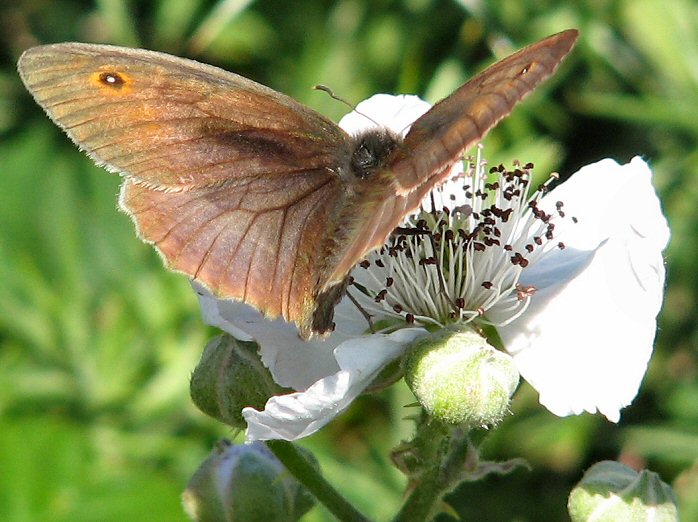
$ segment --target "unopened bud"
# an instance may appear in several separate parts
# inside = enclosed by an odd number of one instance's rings
[[[457,330],[446,328],[439,332],[418,340],[410,349],[403,360],[406,382],[429,415],[449,424],[466,425],[471,428],[478,427],[488,427],[496,425],[508,411],[510,399],[518,384],[519,374],[510,356],[489,346],[483,337],[471,330]]]
[[[252,444],[234,445],[227,441],[221,441],[192,477],[183,495],[184,508],[190,518],[196,522],[266,522],[270,521],[295,522],[314,505],[313,497],[294,479],[288,474],[283,466],[273,455],[263,443],[257,442]]]
[[[646,470],[640,472],[614,461],[604,461],[596,464],[587,470],[582,479],[570,494],[568,502],[568,511],[573,522],[612,522],[624,520],[633,521],[674,522],[679,520],[675,499],[671,487],[662,481],[656,473]]]
[[[268,369],[264,367],[258,354],[256,344],[237,340],[232,336],[225,334],[216,337],[209,342],[205,348],[201,359],[193,373],[190,384],[190,394],[193,401],[200,410],[212,417],[235,428],[244,429],[246,424],[241,414],[243,408],[249,406],[262,410],[267,400],[274,394],[282,393],[283,389],[275,383]]]

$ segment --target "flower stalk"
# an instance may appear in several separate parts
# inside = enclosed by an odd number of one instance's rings
[[[291,474],[322,504],[341,522],[370,522],[367,518],[361,513],[330,484],[325,479],[319,469],[312,465],[292,443],[281,440],[268,440],[266,445]]]

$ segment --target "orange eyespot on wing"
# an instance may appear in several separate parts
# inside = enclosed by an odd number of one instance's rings
[[[126,95],[132,93],[131,79],[128,75],[111,70],[100,72],[96,72],[90,75],[90,82],[99,89],[103,95],[108,96]]]

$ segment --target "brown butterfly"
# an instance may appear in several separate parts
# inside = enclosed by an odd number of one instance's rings
[[[218,297],[242,300],[271,317],[280,316],[297,324],[303,339],[332,330],[334,308],[347,287],[348,273],[367,253],[383,245],[388,236],[434,187],[444,182],[454,162],[554,70],[573,47],[579,32],[569,29],[532,45],[486,69],[417,119],[403,140],[387,130],[375,130],[351,137],[331,121],[289,97],[240,76],[209,65],[156,52],[103,45],[67,43],[35,47],[22,54],[18,66],[25,85],[53,121],[97,163],[124,176],[119,205],[134,220],[139,236],[159,251],[168,267],[201,282]]]

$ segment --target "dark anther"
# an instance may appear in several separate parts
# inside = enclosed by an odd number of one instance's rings
[[[377,303],[379,303],[384,300],[387,295],[387,291],[386,289],[382,289],[376,296],[374,300]]]

